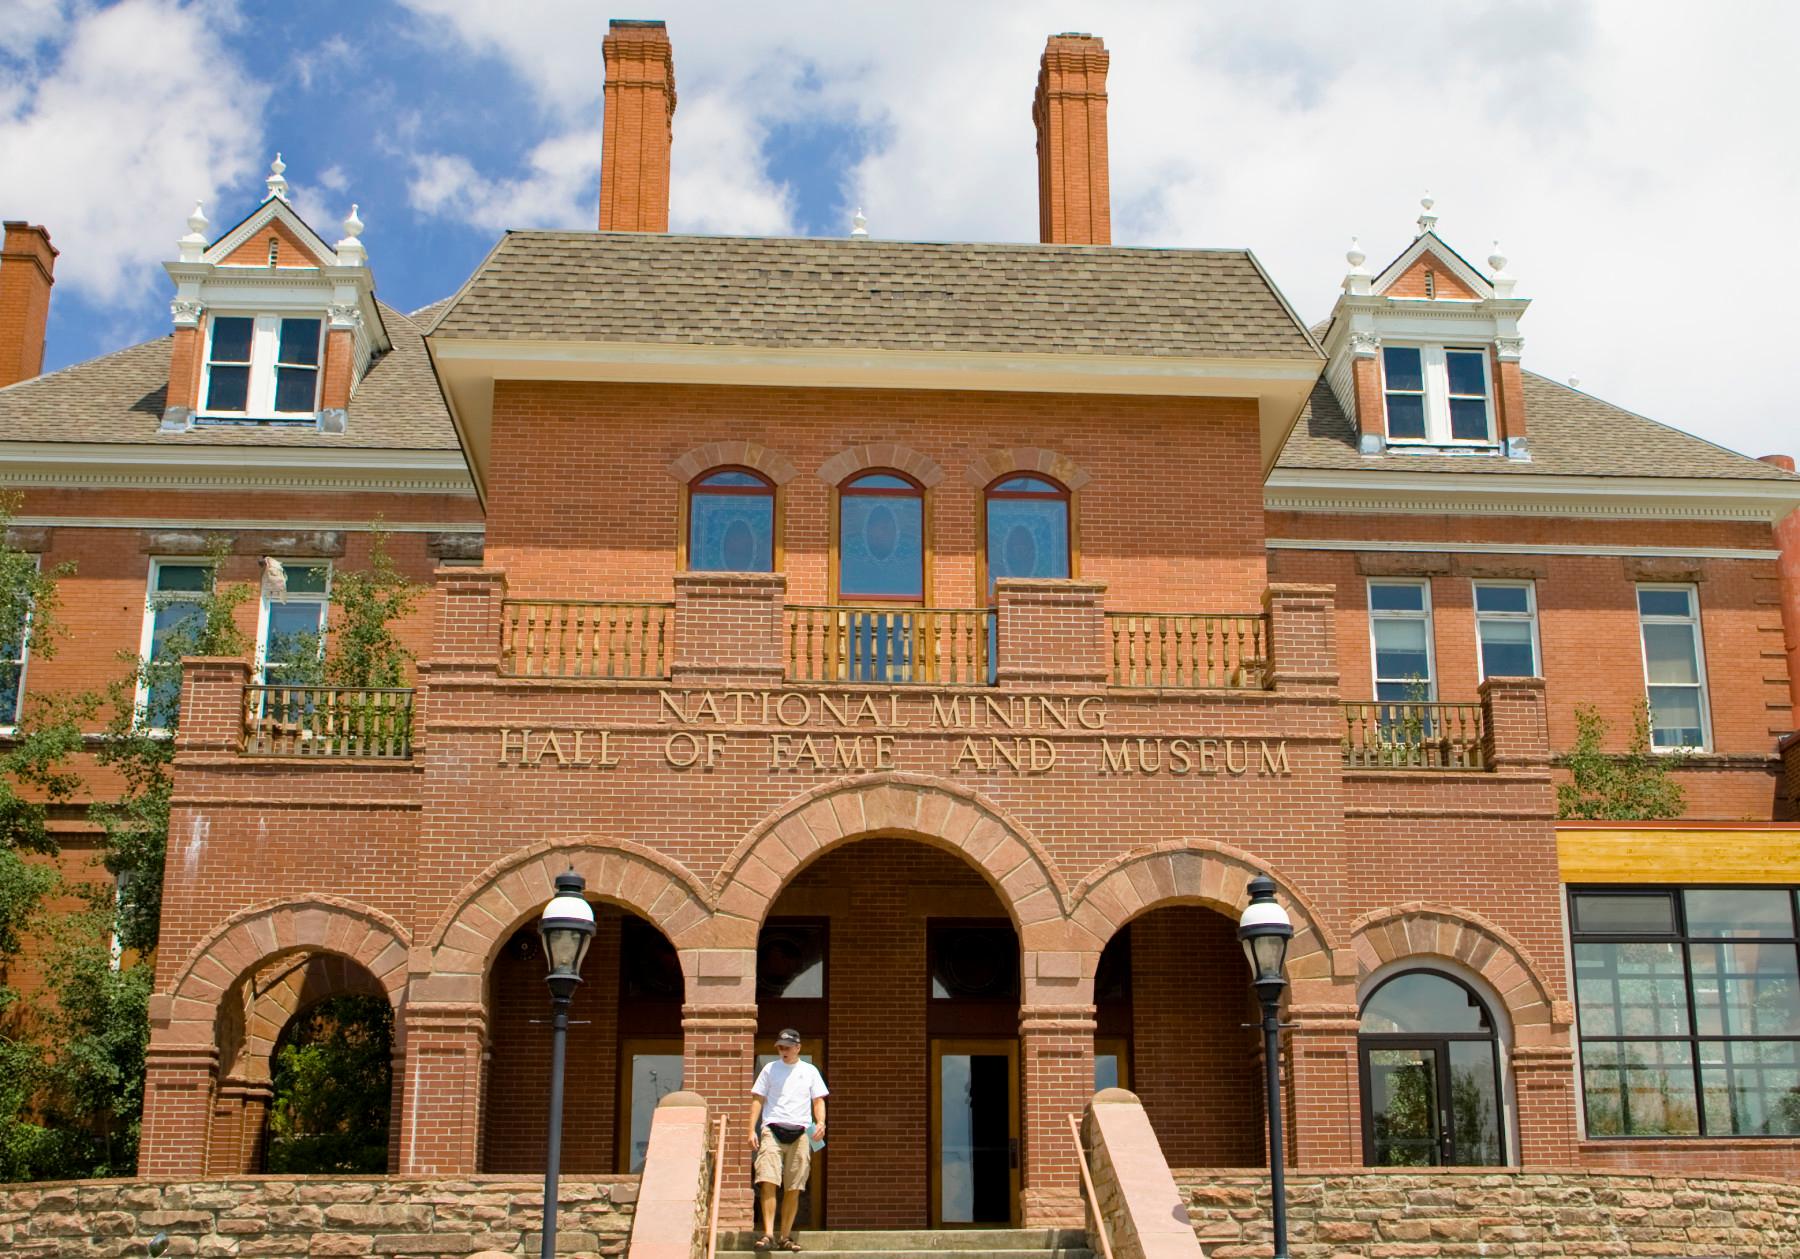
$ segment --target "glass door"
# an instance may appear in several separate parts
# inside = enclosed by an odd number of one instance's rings
[[[1020,1182],[1019,1139],[1018,1041],[934,1039],[931,1043],[930,1151],[931,1155],[931,1226],[1017,1225]]]
[[[625,1039],[620,1046],[620,1100],[618,1126],[618,1169],[628,1173],[642,1172],[653,1114],[662,1097],[682,1088],[684,1075],[683,1046],[681,1039]]]
[[[1375,1166],[1435,1166],[1448,1161],[1446,1112],[1442,1102],[1442,1063],[1437,1045],[1388,1045],[1365,1049],[1369,1127],[1364,1137],[1373,1154],[1369,1161]]]

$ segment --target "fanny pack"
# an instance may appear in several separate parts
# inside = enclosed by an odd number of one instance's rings
[[[800,1125],[780,1123],[770,1123],[765,1125],[781,1144],[791,1144],[802,1136],[806,1130],[805,1125]]]

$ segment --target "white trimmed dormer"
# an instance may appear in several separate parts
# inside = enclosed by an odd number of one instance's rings
[[[374,281],[359,237],[364,226],[354,205],[343,223],[344,237],[330,246],[290,205],[279,153],[271,166],[266,197],[249,216],[209,244],[206,218],[198,204],[179,243],[179,260],[164,264],[177,289],[171,307],[175,328],[168,395],[161,427],[166,432],[213,424],[273,424],[311,426],[328,433],[345,432],[349,396],[375,357],[390,347],[374,294]]]
[[[1363,455],[1403,455],[1410,451],[1529,460],[1520,365],[1523,344],[1517,325],[1530,300],[1514,296],[1515,283],[1496,244],[1486,274],[1468,262],[1436,233],[1432,198],[1425,197],[1414,242],[1377,275],[1370,275],[1355,241],[1346,256],[1350,266],[1324,338],[1326,377],[1343,411],[1355,421]]]

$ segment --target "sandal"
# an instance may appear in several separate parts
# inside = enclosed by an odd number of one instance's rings
[[[800,1253],[803,1247],[791,1236],[783,1236],[775,1242],[774,1248],[778,1251]]]
[[[766,1252],[772,1249],[775,1244],[774,1238],[769,1234],[765,1233],[757,1237],[752,1244],[752,1249],[757,1252]]]

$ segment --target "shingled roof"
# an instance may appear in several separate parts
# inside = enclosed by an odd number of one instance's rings
[[[774,348],[838,348],[1114,356],[1265,358],[1319,358],[1315,343],[1248,251],[664,235],[645,233],[511,231],[505,236],[430,331],[434,338],[739,345]]]
[[[1795,480],[1792,474],[1606,402],[1537,374],[1524,371],[1523,382],[1531,459],[1527,460],[1403,451],[1374,456],[1359,454],[1355,427],[1324,380],[1316,386],[1277,462],[1277,468],[1292,469],[1518,475],[1711,478],[1749,480]]]
[[[381,313],[393,347],[373,363],[352,395],[344,433],[324,433],[307,424],[199,425],[185,432],[160,432],[168,381],[171,337],[166,336],[0,389],[0,442],[84,442],[181,446],[296,446],[347,449],[456,450],[459,444],[422,340],[421,325],[384,305]]]

